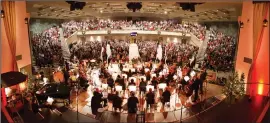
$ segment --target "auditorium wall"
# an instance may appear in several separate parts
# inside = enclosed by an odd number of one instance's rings
[[[33,34],[41,33],[42,32],[47,29],[51,27],[60,25],[63,21],[64,23],[64,20],[58,19],[53,19],[37,18],[31,18],[30,23],[30,30],[32,33]]]
[[[20,71],[20,68],[31,65],[31,57],[30,53],[29,42],[28,33],[27,24],[25,24],[25,20],[24,20],[27,16],[29,19],[29,15],[30,14],[26,13],[26,2],[24,1],[17,1],[15,2],[16,22],[16,56],[20,55],[22,56],[20,60],[17,61],[18,67]],[[7,72],[12,70],[12,59],[10,49],[8,42],[4,25],[3,21],[1,18],[2,23],[1,24],[1,38],[2,42],[1,49],[2,53],[1,54],[1,63],[2,61],[1,71],[2,73]],[[29,71],[30,73],[32,72],[30,71]]]
[[[269,91],[269,79],[269,21],[268,23],[268,27],[264,27],[260,49],[257,57],[256,62],[253,67],[254,67],[252,71],[249,71],[251,64],[249,63],[244,62],[244,57],[252,59],[252,62],[256,61],[253,57],[253,6],[252,2],[243,2],[243,8],[241,18],[240,16],[239,21],[241,21],[244,23],[243,28],[240,29],[239,43],[238,48],[236,64],[236,70],[240,72],[244,72],[245,73],[245,77],[246,81],[248,78],[249,72],[251,72],[252,80],[247,82],[250,83],[254,83],[252,84],[247,84],[247,94],[255,95],[259,94],[260,95],[267,95]],[[267,18],[269,18],[269,11],[268,14]]]
[[[244,57],[248,58],[253,59],[253,5],[251,1],[249,2],[243,2],[242,13],[241,17],[239,17],[239,21],[241,21],[244,23],[244,27],[240,29],[239,39],[238,43],[237,54],[235,70],[239,72],[240,73],[244,73],[245,75],[245,82],[247,82],[249,71],[251,64],[244,62]],[[249,86],[246,85],[247,93],[248,95],[249,91]],[[248,20],[250,21],[247,21]]]

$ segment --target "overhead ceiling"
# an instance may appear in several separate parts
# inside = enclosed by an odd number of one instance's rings
[[[112,2],[94,2],[90,0],[86,2],[86,5],[83,10],[70,11],[70,5],[64,1],[55,2],[49,1],[48,2],[42,1],[27,1],[27,10],[30,14],[32,18],[46,18],[65,19],[88,18],[105,18],[124,17],[128,17],[132,16],[139,17],[144,17],[166,19],[170,19],[177,18],[188,21],[236,21],[241,14],[242,6],[242,2],[204,2],[203,4],[195,5],[195,12],[183,11],[179,5],[175,2],[152,2],[150,1],[142,2],[142,10],[135,12],[128,10],[126,6],[127,2],[123,0],[116,1]]]

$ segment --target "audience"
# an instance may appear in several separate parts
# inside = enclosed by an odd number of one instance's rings
[[[180,24],[170,20],[166,21],[129,21],[95,20],[89,20],[85,21],[70,21],[62,23],[63,30],[65,39],[66,37],[67,39],[70,35],[79,30],[128,30],[132,29],[141,30],[149,30],[172,31],[176,31],[184,33],[192,33],[199,39],[204,41],[207,28],[196,23],[190,23]],[[234,64],[233,60],[235,52],[235,38],[224,34],[210,27],[210,38],[206,52],[205,62],[201,66],[217,71],[230,71]],[[54,64],[63,65],[64,63],[64,59],[62,54],[61,43],[59,39],[59,27],[53,27],[46,30],[42,33],[33,35],[32,39],[33,51],[34,59],[35,57],[36,66],[42,67],[56,65]],[[101,59],[101,52],[102,46],[105,50],[106,44],[102,42],[109,42],[111,46],[112,55],[109,60],[116,61],[128,61],[129,47],[129,41],[121,40],[109,40],[107,41],[87,41],[83,43],[81,42],[72,43],[70,46],[71,58],[77,57],[78,60],[89,59]],[[167,63],[175,63],[175,61],[179,65],[183,66],[183,63],[188,63],[190,58],[197,53],[199,48],[188,44],[183,44],[179,42],[172,42],[162,46],[167,49],[166,55],[166,59]],[[145,61],[155,60],[158,41],[152,41],[147,40],[143,41],[137,41],[141,58],[140,60]],[[106,61],[106,52],[103,52],[102,59]]]

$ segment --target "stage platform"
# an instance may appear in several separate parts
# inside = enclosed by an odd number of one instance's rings
[[[169,117],[172,121],[177,119],[180,115],[181,110],[180,112],[181,107],[176,108],[176,109],[163,108],[162,109],[161,104],[158,104],[161,106],[154,110],[149,110],[148,108],[147,113],[150,113],[149,114],[149,116],[147,115],[147,117],[153,117],[150,114],[154,114],[154,116],[155,117],[160,118],[160,116],[163,116],[163,113],[167,113]],[[91,104],[92,103],[85,101],[89,99],[89,96],[87,92],[83,92],[79,94],[78,99],[78,111],[83,114],[88,116],[93,117],[91,110]],[[208,83],[207,88],[207,93],[202,95],[199,95],[200,98],[209,100],[211,103],[210,99],[217,95],[221,95],[222,94],[221,89],[222,91],[222,86],[217,85]],[[196,110],[191,107],[197,106],[201,106],[200,105],[199,101],[198,103],[193,105],[189,104],[185,105],[184,103],[187,99],[187,97],[183,95],[180,95],[179,97],[184,107],[183,110],[183,117],[187,117],[192,116],[193,109],[196,113]],[[76,98],[74,94],[72,97],[72,99],[71,108],[75,111],[77,111]],[[128,114],[127,111],[122,111],[121,114],[122,114],[120,119],[125,119],[130,118],[132,119],[133,116]],[[109,115],[109,114],[113,115],[115,114],[112,109],[112,103],[109,102],[108,105],[108,109],[105,114]],[[157,119],[154,121],[160,121],[163,119]],[[121,120],[121,122],[125,122],[125,120]],[[125,103],[126,100],[124,99],[123,103]],[[216,97],[216,100],[220,100],[222,99],[217,99]],[[177,118],[174,117],[175,114]],[[188,109],[191,108],[192,110]],[[120,113],[119,110],[118,113]]]

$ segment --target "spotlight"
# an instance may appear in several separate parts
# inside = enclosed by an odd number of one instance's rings
[[[1,10],[1,18],[4,18],[5,17],[4,10]]]
[[[72,1],[66,1],[69,5],[70,3],[70,11],[78,10],[82,10],[86,4],[86,2],[82,2]]]
[[[24,20],[26,25],[27,23],[28,25],[28,18],[26,18]]]
[[[240,28],[243,28],[244,27],[244,23],[240,21]]]
[[[128,9],[134,11],[132,12],[136,12],[136,10],[140,10],[142,7],[142,6],[141,2],[128,2],[130,3],[126,3],[128,4],[126,5]]]
[[[264,19],[263,22],[263,26],[266,27],[267,27],[268,22],[267,19]]]

